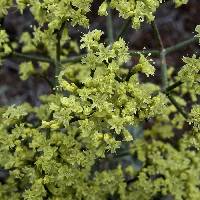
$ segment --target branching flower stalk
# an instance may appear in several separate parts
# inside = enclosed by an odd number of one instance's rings
[[[39,61],[54,64],[54,63],[53,59],[39,55],[28,54],[16,52],[11,52],[13,53],[9,55],[6,57],[12,56],[21,59],[35,61]],[[191,38],[186,40],[170,47],[165,48],[165,55],[167,55],[179,50],[193,43],[199,42],[197,37],[193,37]],[[160,50],[129,50],[130,55],[133,56],[138,56],[141,54],[156,57],[160,55]],[[81,59],[87,54],[84,54],[80,55],[71,57],[61,60],[62,65],[63,64],[68,63],[75,63],[81,61]]]
[[[176,45],[172,48],[168,48],[168,50],[165,49],[164,46],[162,39],[155,21],[153,21],[152,25],[156,36],[159,42],[161,49],[160,55],[161,63],[161,75],[162,87],[161,87],[164,92],[167,96],[172,104],[176,107],[177,111],[181,113],[183,117],[187,119],[188,117],[187,113],[185,113],[181,107],[170,93],[170,91],[174,89],[176,87],[182,84],[182,82],[180,81],[169,87],[168,84],[167,68],[166,57],[167,53],[169,53],[185,46],[186,45],[190,44],[192,42],[196,41],[196,39],[188,40],[180,44]]]
[[[42,56],[35,55],[22,53],[16,52],[12,52],[12,54],[8,56],[12,56],[12,57],[21,59],[27,61],[31,61],[44,62],[52,64],[54,64],[54,61],[50,58]]]
[[[178,81],[173,84],[167,87],[163,92],[168,93],[169,93],[176,88],[182,85],[184,83],[182,81]]]
[[[175,99],[170,93],[167,93],[167,96],[172,104],[176,107],[177,111],[186,119],[188,119],[188,115],[182,108]]]
[[[168,86],[167,68],[166,57],[166,50],[165,48],[160,34],[156,23],[154,20],[152,24],[154,31],[154,32],[156,36],[160,46],[161,50],[160,54],[161,66],[161,75],[162,87],[161,85],[162,90],[165,90]]]

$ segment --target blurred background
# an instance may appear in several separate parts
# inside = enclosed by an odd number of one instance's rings
[[[182,41],[190,38],[195,35],[194,31],[196,26],[200,23],[200,4],[199,0],[189,0],[188,4],[176,9],[172,1],[170,0],[163,4],[156,12],[156,21],[164,43],[165,47],[170,46]],[[7,58],[0,68],[0,106],[6,105],[17,104],[24,102],[29,102],[33,105],[39,105],[38,97],[43,94],[48,94],[52,92],[47,82],[41,78],[32,76],[26,81],[20,80],[18,72],[19,59]],[[142,50],[143,48],[150,49],[159,49],[159,45],[154,35],[151,24],[143,23],[140,30],[133,30],[130,25],[123,37],[127,43],[130,50]],[[11,41],[17,41],[23,31],[27,31],[32,32],[32,25],[35,24],[34,20],[29,10],[26,10],[22,16],[16,9],[12,8],[9,12],[8,16],[1,21],[1,25],[6,29],[10,36]],[[89,30],[98,29],[102,30],[106,33],[106,18],[97,16],[98,8],[102,1],[97,0],[93,3],[91,11],[88,15],[91,25],[88,30],[81,27],[75,27],[69,26],[69,34],[71,38],[79,43],[81,36]],[[190,56],[195,53],[198,55],[200,51],[198,43],[194,43],[178,51],[167,56],[167,64],[175,69],[174,74],[182,65],[182,56]],[[113,23],[114,33],[117,34],[122,26],[125,22],[118,14],[117,11],[112,11],[113,17]],[[156,82],[160,82],[159,71],[154,78]],[[155,65],[159,67],[160,60],[155,58],[154,57]],[[48,76],[52,78],[52,69],[49,69]],[[136,58],[132,58],[131,62],[134,64],[137,60]],[[73,56],[78,54],[74,54]]]

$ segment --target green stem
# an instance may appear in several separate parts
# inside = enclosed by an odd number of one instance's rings
[[[182,81],[178,81],[174,83],[168,87],[164,90],[161,90],[161,92],[162,92],[167,95],[170,94],[171,91],[179,86],[183,84],[183,82]],[[156,90],[156,91],[152,93],[152,95],[153,97],[158,95],[160,91],[160,90]]]
[[[174,89],[183,84],[183,82],[182,81],[178,81],[168,87],[166,88],[165,93],[169,93],[170,92]]]
[[[148,55],[155,56],[159,56],[160,55],[160,51],[158,50],[140,50],[142,51],[138,50],[130,50],[129,53],[131,56],[137,56],[141,54],[148,56]]]
[[[166,54],[168,54],[181,49],[191,44],[192,43],[200,41],[198,40],[200,39],[196,37],[192,37],[192,38],[186,40],[182,42],[176,44],[176,45],[169,47],[164,50],[166,50]]]
[[[47,57],[45,57],[38,55],[29,54],[23,53],[13,52],[11,55],[14,57],[26,60],[28,60],[40,62],[44,62],[53,64],[54,62],[51,58]],[[194,42],[198,41],[198,38],[195,37],[179,43],[176,45],[169,47],[165,49],[165,55],[166,55],[175,51],[179,50],[179,49],[184,47]],[[133,56],[137,56],[141,54],[145,55],[158,56],[160,55],[160,51],[158,50],[130,50],[129,53]],[[78,62],[87,54],[82,54],[82,55],[70,57],[62,60],[61,63],[63,64],[73,62],[71,63]]]
[[[81,61],[82,58],[88,54],[84,54],[80,55],[71,57],[61,60],[62,65],[63,64],[68,63],[75,63]]]
[[[154,30],[160,45],[161,49],[160,55],[161,63],[161,75],[162,85],[162,89],[169,99],[171,103],[175,106],[178,112],[186,119],[188,118],[187,112],[186,114],[181,107],[175,99],[170,93],[170,91],[181,84],[183,84],[180,82],[173,84],[175,85],[169,86],[168,85],[167,68],[166,57],[167,51],[168,53],[177,50],[185,45],[190,44],[188,43],[190,42],[186,41],[180,45],[180,44],[174,46],[170,48],[171,50],[168,49],[168,51],[165,49],[163,43],[157,26],[154,20],[153,24],[153,28]]]
[[[167,94],[168,97],[171,102],[176,108],[181,115],[186,119],[188,118],[188,114],[184,111],[183,110],[179,104],[177,102],[173,96],[169,94]]]
[[[52,63],[51,64],[53,63],[53,60],[47,57],[45,57],[34,55],[22,53],[14,52],[11,54],[11,56],[22,59],[27,60],[35,61],[40,62]]]
[[[161,50],[165,49],[164,48],[163,42],[160,34],[156,23],[155,20],[152,22],[152,25],[155,35],[158,40]]]
[[[44,62],[54,64],[54,62],[51,58],[47,57],[45,57],[38,55],[29,54],[23,53],[13,52],[11,55],[11,56],[22,59],[27,60],[35,61],[40,62]],[[184,41],[172,46],[165,49],[165,55],[170,54],[168,53],[173,53],[173,52],[178,50],[194,42],[197,42],[198,40],[198,38],[196,37],[194,37],[189,39],[185,41]],[[137,56],[141,54],[145,55],[158,56],[160,55],[160,51],[158,50],[130,50],[129,53],[133,56]],[[60,62],[63,64],[71,62],[78,62],[87,54],[83,54],[83,55],[71,57],[63,60]]]
[[[161,51],[160,53],[161,67],[161,74],[162,90],[165,90],[168,86],[167,68],[166,57],[166,50],[165,50],[163,42],[156,23],[157,22],[153,21],[152,26],[156,37],[159,43]]]
[[[109,44],[112,45],[114,41],[113,27],[112,18],[112,12],[110,6],[108,8],[107,25],[107,29],[108,33]]]
[[[162,49],[160,56],[161,62],[161,76],[162,86],[161,86],[164,91],[168,86],[168,82],[167,71],[166,54],[165,49]]]

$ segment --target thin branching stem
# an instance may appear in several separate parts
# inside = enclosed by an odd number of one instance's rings
[[[183,82],[182,81],[178,81],[168,87],[166,88],[165,93],[169,93],[170,92],[176,88],[183,84]]]
[[[176,88],[183,84],[183,82],[182,81],[178,81],[174,83],[165,89],[166,90],[161,90],[161,92],[165,94],[169,94]],[[156,91],[152,93],[152,96],[157,96],[159,94],[160,90],[156,90]]]
[[[155,20],[152,22],[152,26],[156,37],[159,43],[161,50],[165,49],[164,48],[164,45],[160,34],[156,23]]]
[[[162,85],[162,89],[166,89],[168,86],[168,82],[167,69],[166,54],[166,53],[165,49],[162,49],[161,52],[160,56],[161,62],[161,77]]]
[[[166,50],[165,48],[160,34],[156,23],[157,22],[153,21],[152,26],[156,37],[159,43],[161,51],[160,53],[161,67],[161,76],[162,86],[161,86],[164,91],[168,86],[167,68],[166,57]]]
[[[165,48],[165,56],[178,50],[188,45],[197,41],[198,41],[198,39],[193,37],[189,39],[179,43],[176,45],[170,46],[172,47]],[[160,50],[130,50],[129,53],[132,56],[139,56],[140,54],[152,56],[159,57],[161,53],[160,54]],[[75,56],[68,58],[65,59],[60,62],[63,63],[63,64],[73,62],[71,63],[78,62],[85,56],[86,56],[86,54],[82,54],[82,55]]]
[[[170,101],[176,108],[179,113],[186,119],[188,118],[188,114],[184,111],[175,99],[171,94],[167,94],[168,97]]]
[[[54,64],[54,63],[53,59],[39,55],[30,54],[24,53],[14,52],[10,55],[12,56],[21,59],[33,61],[40,62],[44,62]],[[166,48],[165,49],[165,55],[167,55],[185,47],[190,44],[198,41],[198,38],[194,37],[191,38],[186,40],[170,47]],[[160,50],[130,50],[129,52],[131,56],[137,56],[141,54],[146,55],[158,57],[156,56],[160,56]],[[87,54],[84,54],[80,55],[71,57],[61,60],[62,65],[63,64],[72,62],[73,63],[78,62]]]
[[[186,40],[182,42],[178,43],[177,44],[172,46],[165,49],[166,51],[166,55],[174,52],[178,50],[182,49],[187,46],[193,43],[198,42],[199,38],[195,37],[193,37],[191,38]]]
[[[107,28],[108,36],[109,44],[112,45],[114,41],[113,25],[112,16],[112,11],[109,5],[108,10],[108,15],[106,19],[108,20],[106,20],[107,24]]]
[[[161,64],[161,73],[162,87],[161,87],[164,92],[167,96],[170,101],[176,108],[179,113],[186,119],[188,118],[188,114],[184,111],[175,99],[171,94],[170,91],[174,89],[176,87],[182,84],[181,82],[176,83],[172,86],[168,86],[167,68],[166,58],[167,52],[163,44],[162,38],[161,37],[157,26],[155,20],[152,25],[155,33],[160,45],[161,50],[160,54]],[[180,46],[182,47],[185,45],[190,44],[191,40],[190,42],[185,42],[181,44],[183,45],[176,45],[172,48],[170,48],[171,50],[168,49],[168,53],[176,50],[180,48]]]
[[[53,64],[54,63],[52,59],[51,58],[35,55],[22,53],[14,52],[10,55],[16,58],[19,58],[25,60],[31,61],[44,62]]]
[[[141,54],[148,56],[159,56],[160,55],[160,51],[158,50],[140,50],[142,51],[138,50],[130,50],[129,53],[131,56],[137,56]]]

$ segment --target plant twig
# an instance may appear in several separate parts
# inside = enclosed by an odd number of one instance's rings
[[[155,33],[156,33],[156,37],[158,38],[159,44],[161,48],[161,50],[165,50],[165,53],[163,53],[163,56],[165,56],[169,54],[174,52],[175,51],[180,50],[182,48],[186,47],[186,46],[191,44],[192,43],[196,42],[200,39],[196,37],[193,37],[177,44],[175,45],[169,46],[171,47],[164,48],[164,47],[160,34],[158,30],[157,25],[156,26],[153,22],[154,25],[153,25]],[[131,50],[129,51],[130,55],[135,56],[136,56],[140,54],[155,56],[160,56],[161,54],[159,50]]]
[[[166,89],[164,92],[167,93],[171,92],[172,90],[183,84],[183,82],[182,81],[178,81],[168,87]]]
[[[165,49],[166,51],[166,55],[173,52],[181,49],[191,44],[192,43],[200,41],[199,40],[199,38],[197,37],[193,37],[191,38],[186,40],[182,42],[178,43],[177,44],[172,46]]]
[[[165,49],[162,49],[160,56],[161,60],[161,77],[162,85],[162,89],[166,89],[168,87],[168,83],[167,70],[166,56],[166,52]]]
[[[162,92],[167,95],[168,94],[170,94],[172,90],[183,84],[183,82],[182,81],[178,81],[169,86],[164,90],[161,90],[161,92]],[[158,95],[160,91],[160,90],[157,90],[153,92],[152,95],[153,97]]]
[[[158,40],[161,50],[165,49],[164,48],[164,45],[160,34],[156,23],[155,20],[152,22],[152,25],[155,35]]]
[[[114,41],[113,27],[112,16],[112,12],[110,6],[108,7],[108,11],[107,22],[106,20],[107,24],[107,28],[108,34],[109,44],[112,45]]]
[[[176,87],[182,84],[182,82],[178,82],[170,86],[168,86],[167,68],[166,57],[167,53],[165,48],[164,47],[159,31],[157,26],[154,20],[153,24],[153,28],[154,30],[160,45],[161,49],[160,57],[161,59],[161,75],[162,85],[162,89],[167,96],[170,101],[176,108],[179,113],[186,119],[188,118],[188,114],[184,111],[175,99],[170,93],[170,91],[174,89]],[[175,46],[170,48],[171,50],[169,51],[168,49],[168,53],[178,49],[181,47],[179,46],[183,47],[185,45],[189,44],[189,42],[184,42],[184,45],[183,44],[175,45]]]
[[[27,60],[35,61],[40,62],[44,62],[54,64],[54,62],[51,58],[42,56],[40,55],[29,54],[25,53],[13,52],[11,55],[11,56],[22,59]],[[189,39],[172,46],[167,48],[165,48],[165,55],[172,53],[194,42],[195,42],[199,41],[197,37],[193,37]],[[141,54],[145,55],[158,56],[160,55],[160,51],[158,50],[130,50],[129,53],[133,56],[137,56]],[[82,54],[82,55],[70,57],[65,59],[61,60],[62,65],[63,64],[71,62],[74,63],[74,62],[78,62],[87,54]]]
[[[14,57],[22,59],[36,61],[40,62],[44,62],[54,64],[54,62],[51,58],[42,56],[40,55],[29,54],[16,52],[13,52],[11,55]],[[194,37],[182,42],[181,42],[176,45],[174,45],[165,49],[165,55],[166,55],[175,51],[179,50],[179,49],[188,45],[199,40],[195,37],[194,39]],[[160,51],[158,50],[130,50],[129,52],[131,56],[137,56],[141,54],[145,55],[158,56],[160,55]],[[87,54],[83,54],[81,55],[71,57],[61,60],[62,65],[63,64],[73,62],[71,63],[78,62]]]
[[[184,111],[175,99],[171,94],[167,94],[168,97],[170,101],[176,108],[181,115],[186,119],[188,118],[188,114]]]
[[[162,90],[165,90],[168,86],[167,68],[166,57],[166,50],[165,50],[163,42],[156,23],[157,22],[153,21],[152,26],[158,41],[160,46],[161,52],[160,52],[161,68],[161,72]]]
[[[130,50],[129,53],[131,56],[137,56],[141,54],[145,55],[154,56],[159,56],[160,55],[160,51],[158,50],[140,50],[142,51],[138,50]]]
[[[53,61],[51,58],[35,55],[27,54],[23,53],[13,52],[11,55],[11,56],[22,59],[27,60],[42,62],[51,63],[52,65]]]

